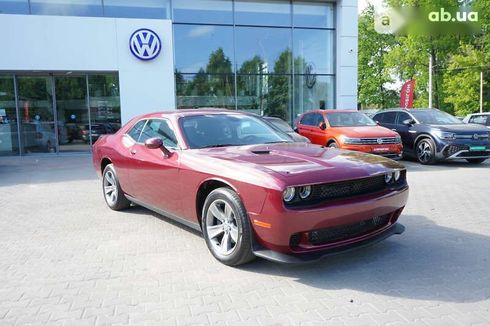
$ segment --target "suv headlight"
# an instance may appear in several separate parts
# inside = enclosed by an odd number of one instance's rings
[[[358,138],[354,138],[343,136],[342,139],[343,143],[346,144],[360,144],[360,139]]]
[[[400,136],[396,136],[395,138],[395,142],[397,143],[401,143],[401,137]]]
[[[454,140],[455,138],[455,134],[451,132],[446,132],[438,130],[433,133],[438,137],[438,138],[448,140]]]

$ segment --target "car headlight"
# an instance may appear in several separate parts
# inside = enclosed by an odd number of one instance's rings
[[[288,187],[284,190],[283,195],[283,200],[286,202],[290,202],[294,199],[296,191],[294,187]]]
[[[395,142],[397,143],[401,143],[401,137],[400,136],[396,136],[395,138]]]
[[[446,132],[438,130],[433,133],[438,137],[438,138],[447,140],[451,140],[455,139],[455,134],[451,132]]]
[[[400,170],[396,170],[393,174],[393,179],[394,177],[395,182],[398,182],[400,178],[401,174]]]
[[[358,138],[353,138],[344,136],[343,138],[342,136],[342,140],[344,144],[358,144],[360,143],[360,139]]]
[[[385,181],[387,184],[391,183],[391,182],[393,179],[393,175],[392,173],[388,173],[386,174],[385,175]]]
[[[312,191],[312,187],[310,186],[303,186],[299,188],[299,195],[301,199],[305,199],[309,197],[310,196]]]

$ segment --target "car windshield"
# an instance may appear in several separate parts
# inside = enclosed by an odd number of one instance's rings
[[[374,126],[377,124],[364,113],[358,112],[336,112],[327,114],[327,118],[331,127],[339,127],[360,126]]]
[[[272,124],[281,131],[286,133],[293,132],[292,128],[284,121],[280,119],[267,119],[265,120]]]
[[[205,114],[203,115],[195,115],[183,117],[179,120],[181,128],[189,146],[191,149],[217,147],[275,143],[288,142],[292,142],[286,135],[276,131],[265,122],[258,118],[246,115],[230,114]]]
[[[441,111],[435,110],[413,110],[409,112],[413,114],[413,115],[420,123],[427,124],[437,125],[454,124],[459,124],[463,123],[460,120],[449,114]]]

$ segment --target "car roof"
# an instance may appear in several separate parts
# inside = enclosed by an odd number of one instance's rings
[[[377,112],[375,113],[378,114],[386,112],[406,112],[423,111],[440,111],[440,110],[433,108],[392,108],[387,108],[389,109],[384,109]]]
[[[164,111],[160,111],[146,114],[139,116],[139,119],[143,119],[163,117],[179,117],[199,115],[222,114],[240,114],[253,115],[255,114],[240,111],[224,109],[220,108],[201,108],[197,109],[183,109]]]
[[[472,113],[467,115],[467,116],[482,115],[490,115],[490,112],[484,112],[482,113]]]
[[[303,113],[303,114],[314,113],[319,113],[326,114],[342,112],[346,113],[353,112],[361,112],[361,111],[349,109],[331,109],[323,110],[317,109],[315,110],[310,110]]]

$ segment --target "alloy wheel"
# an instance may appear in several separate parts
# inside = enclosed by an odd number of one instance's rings
[[[118,192],[116,180],[113,172],[109,170],[105,173],[103,182],[105,198],[109,205],[113,205],[115,204],[117,200]]]
[[[217,199],[211,203],[206,215],[206,227],[208,239],[216,253],[222,256],[228,256],[233,253],[237,246],[238,238],[238,229],[236,215],[230,204],[221,199]]]
[[[417,149],[417,154],[419,161],[424,162],[428,162],[430,161],[432,157],[431,148],[429,143],[425,141],[422,141],[418,144]]]

